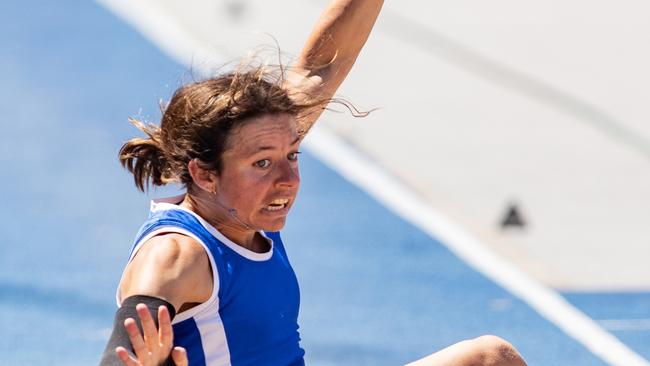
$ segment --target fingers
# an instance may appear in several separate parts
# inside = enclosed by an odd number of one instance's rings
[[[149,352],[145,343],[142,337],[135,321],[132,317],[125,320],[124,325],[132,345],[136,355],[139,360],[144,360],[148,358]]]
[[[166,307],[161,305],[158,310],[159,334],[159,342],[165,353],[168,353],[172,346],[173,342],[173,333],[172,329],[170,316],[169,311]]]
[[[123,347],[119,346],[115,350],[119,358],[125,366],[138,366],[142,365],[139,362],[129,355],[128,351]]]
[[[147,306],[141,303],[136,306],[136,310],[140,319],[144,335],[141,334],[136,322],[132,317],[125,320],[124,325],[134,351],[136,358],[130,355],[124,347],[117,347],[116,352],[121,361],[127,366],[155,365],[169,356],[173,343],[173,333],[169,311],[165,306],[160,306],[158,310],[158,315],[159,327],[157,327],[151,314]],[[178,347],[171,353],[177,365],[188,365],[186,351],[182,348]]]
[[[146,305],[141,303],[136,306],[136,310],[141,321],[142,327],[144,334],[144,341],[148,350],[153,351],[159,347],[158,341],[158,331],[155,324],[150,312]]]
[[[182,347],[175,347],[172,351],[172,358],[176,366],[188,366],[188,360],[186,350]],[[126,365],[129,366],[131,365]]]

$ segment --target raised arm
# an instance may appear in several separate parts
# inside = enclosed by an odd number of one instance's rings
[[[367,39],[383,4],[383,0],[332,0],[320,17],[306,42],[297,60],[290,68],[295,72],[294,77],[289,79],[292,83],[289,87],[299,95],[301,91],[321,99],[327,99],[331,98],[348,74]],[[310,127],[322,113],[322,108],[304,117],[301,123]]]

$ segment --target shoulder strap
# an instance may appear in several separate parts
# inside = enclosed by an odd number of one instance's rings
[[[209,258],[213,270],[214,292],[213,297],[217,296],[221,296],[222,288],[228,285],[223,283],[222,266],[219,253],[221,253],[222,249],[217,239],[191,214],[182,210],[172,210],[151,211],[149,218],[142,226],[136,235],[130,252],[128,261],[130,261],[139,248],[151,237],[162,233],[166,231],[180,233],[194,238],[203,246]],[[120,303],[119,296],[116,296],[119,307]]]

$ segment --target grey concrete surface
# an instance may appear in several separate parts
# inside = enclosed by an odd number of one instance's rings
[[[565,290],[650,290],[650,267],[646,263],[650,255],[650,116],[649,103],[650,25],[647,21],[650,4],[641,1],[597,2],[583,0],[573,1],[520,2],[512,0],[485,2],[462,0],[451,2],[402,0],[387,2],[375,30],[340,93],[362,108],[381,108],[364,119],[354,119],[345,114],[328,113],[320,121],[416,190],[428,203],[484,241],[491,248],[548,285]],[[212,68],[244,55],[258,44],[273,44],[272,34],[288,57],[297,53],[326,1],[270,1],[146,0],[139,2],[144,12],[154,9],[170,30],[167,35],[149,33],[166,51],[197,69]],[[527,227],[503,230],[499,224],[511,203],[518,204]],[[180,39],[188,40],[181,45],[191,52],[178,52]],[[142,24],[152,17],[143,16],[133,22]],[[110,6],[119,13],[118,0]]]

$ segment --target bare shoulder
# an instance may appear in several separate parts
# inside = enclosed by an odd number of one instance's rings
[[[181,271],[190,270],[196,265],[208,260],[205,250],[201,244],[191,237],[177,233],[165,233],[156,236],[148,240],[140,249],[133,261],[144,261],[172,269],[176,271]]]
[[[206,301],[212,294],[212,272],[209,259],[202,245],[192,238],[178,233],[167,233],[153,237],[144,243],[127,267],[120,288],[120,293],[122,298],[134,295],[147,295],[162,298],[170,302],[178,309],[185,303],[200,303]]]

